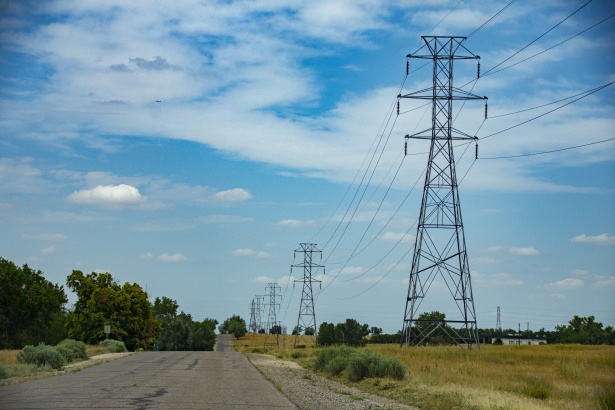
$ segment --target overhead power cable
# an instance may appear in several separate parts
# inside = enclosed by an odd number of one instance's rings
[[[484,23],[467,36],[468,39],[497,17],[511,5],[517,0],[512,0],[505,6],[501,9]]]
[[[488,135],[480,139],[484,140],[507,131],[525,124],[542,117],[554,112],[571,104],[582,99],[599,91],[615,83],[615,82],[611,82],[596,88],[584,93],[580,96],[569,102],[544,113],[522,122],[504,129]]]
[[[495,66],[483,73],[483,76],[488,75],[492,71],[521,52],[526,49],[533,44],[552,31],[567,20],[589,4],[594,0],[589,0],[584,4],[566,17],[560,21],[548,30],[529,43],[519,50]]]
[[[509,156],[487,157],[481,157],[478,159],[507,159],[525,157],[540,155],[553,153],[563,151],[575,149],[584,147],[603,143],[615,140],[615,137],[603,140],[569,147],[551,150],[524,154],[515,155]]]

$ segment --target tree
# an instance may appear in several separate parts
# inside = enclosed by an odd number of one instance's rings
[[[67,286],[76,293],[78,298],[73,310],[67,317],[68,336],[89,343],[97,343],[105,337],[104,326],[109,323],[111,327],[110,337],[124,342],[127,348],[131,350],[138,348],[151,348],[161,331],[161,321],[155,317],[152,305],[149,301],[147,293],[137,284],[124,283],[121,287],[110,273],[92,273],[85,276],[82,271],[74,270],[67,278]]]
[[[354,346],[364,346],[367,342],[365,338],[369,333],[369,327],[367,324],[361,325],[354,319],[346,319],[345,323],[338,323],[336,326],[331,323],[324,322],[320,325],[318,335],[318,345],[327,346],[335,344],[344,344]]]
[[[340,343],[352,346],[363,346],[368,342],[364,339],[369,333],[369,325],[365,324],[361,325],[354,319],[346,319],[345,323],[338,323],[335,328],[336,339],[337,343]]]
[[[453,343],[449,335],[454,334],[450,326],[445,323],[445,314],[438,311],[433,311],[431,312],[425,312],[419,315],[418,319],[414,322],[415,330],[419,336],[418,337],[422,342],[422,344],[434,344],[439,345]]]
[[[373,335],[377,335],[375,336],[382,334],[382,328],[375,327],[371,327],[370,329],[370,333]]]
[[[214,330],[218,322],[214,319],[204,319],[202,322],[194,321],[190,315],[183,312],[177,315],[177,310],[179,306],[176,301],[166,297],[159,298],[157,297],[154,302],[153,310],[157,318],[162,321],[162,333],[158,339],[158,349],[162,351],[181,351],[185,350],[198,351],[212,351],[215,344],[216,338]]]
[[[314,328],[312,327],[307,327],[305,330],[304,334],[309,336],[313,336],[314,334]]]
[[[603,329],[603,324],[595,321],[595,316],[583,317],[575,316],[570,320],[568,325],[559,325],[555,327],[556,331],[560,334],[559,342],[564,343],[595,344],[611,344],[615,343],[615,335],[611,326]]]
[[[177,314],[178,305],[176,301],[164,296],[162,298],[156,297],[153,307],[153,311],[156,317],[164,321],[166,319],[174,318]]]
[[[322,346],[328,346],[332,345],[336,343],[335,330],[335,325],[332,323],[323,322],[319,327],[317,343]]]
[[[225,333],[232,334],[238,339],[242,337],[247,333],[247,329],[246,324],[244,319],[237,315],[233,315],[232,317],[227,319],[223,323],[219,328],[220,333]]]
[[[56,343],[63,339],[66,334],[62,329],[65,316],[64,306],[67,302],[67,298],[63,288],[46,280],[40,270],[36,271],[25,265],[18,267],[12,262],[0,257],[0,349],[11,348],[21,348],[27,344],[36,345],[40,342]]]

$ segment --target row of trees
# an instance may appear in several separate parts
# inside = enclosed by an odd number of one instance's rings
[[[69,338],[93,344],[105,339],[105,325],[110,325],[109,338],[123,341],[129,350],[143,349],[152,350],[157,342],[159,350],[212,350],[215,343],[215,329],[218,322],[214,319],[206,319],[200,322],[194,321],[190,315],[183,312],[177,313],[178,306],[176,301],[165,297],[157,298],[153,304],[149,301],[147,292],[137,283],[120,284],[110,273],[94,273],[86,274],[76,269],[67,277],[66,286],[78,296],[72,310],[66,310],[67,297],[63,286],[52,283],[45,279],[42,272],[31,269],[28,265],[18,266],[0,256],[0,349],[20,349],[26,345],[38,345],[41,341],[52,346],[64,339]]]
[[[346,319],[345,323],[340,323],[336,324],[324,322],[319,326],[318,339],[318,344],[324,346],[336,345],[340,344],[352,346],[363,346],[368,342],[365,338],[370,332],[370,327],[366,324],[361,325],[354,319]]]
[[[591,344],[595,345],[602,344],[615,345],[615,329],[611,326],[604,327],[602,323],[596,322],[594,316],[580,317],[575,315],[566,325],[557,325],[554,331],[547,331],[543,329],[537,331],[513,329],[496,329],[492,328],[478,329],[479,339],[495,339],[513,336],[532,339],[546,339],[548,344]],[[449,344],[450,340],[448,336],[451,332],[446,329],[448,325],[444,323],[445,314],[435,311],[422,313],[417,319],[429,321],[443,322],[438,328],[426,338],[425,343],[434,345],[441,344]],[[401,343],[401,330],[394,334],[371,334],[370,343]],[[417,327],[429,326],[430,322],[416,322]]]

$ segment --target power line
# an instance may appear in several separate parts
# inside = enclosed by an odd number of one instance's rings
[[[585,93],[571,101],[558,107],[537,116],[517,124],[507,128],[488,135],[480,139],[483,140],[489,138],[507,131],[525,124],[554,112],[571,104],[582,99],[599,91],[615,83],[615,82],[611,82],[598,87],[593,89]]]
[[[615,137],[599,141],[563,148],[553,150],[522,154],[509,156],[489,157],[482,157],[479,159],[507,159],[525,157],[540,155],[552,153],[569,150],[580,148],[607,142],[615,140]]]
[[[484,23],[467,36],[468,39],[472,36],[485,26],[490,22],[496,18],[511,5],[517,0],[511,0],[506,6],[501,9]]]
[[[536,42],[556,28],[578,12],[594,0],[589,0],[584,4],[555,25],[519,50],[495,66],[485,72],[483,76],[487,75],[496,68],[503,64]]]

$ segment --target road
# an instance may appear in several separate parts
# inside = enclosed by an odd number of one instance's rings
[[[145,352],[85,369],[81,371],[29,382],[0,387],[0,409],[89,409],[96,408],[115,409],[275,409],[298,409],[257,371],[241,353],[229,351],[229,340],[223,336],[219,341],[216,352]]]

